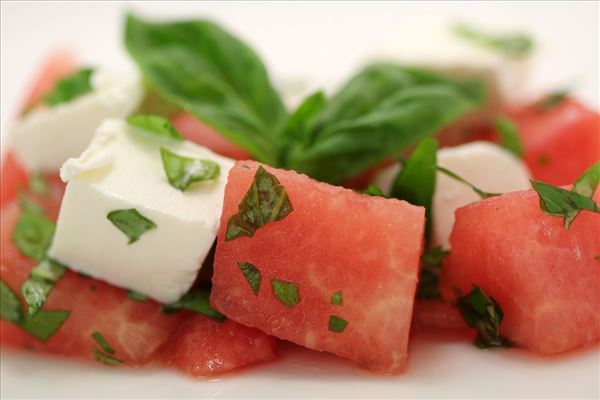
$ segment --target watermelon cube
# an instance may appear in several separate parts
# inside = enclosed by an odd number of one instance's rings
[[[531,190],[506,194],[469,205],[456,211],[456,221],[450,239],[452,249],[441,272],[441,290],[446,300],[455,301],[457,289],[466,295],[474,284],[496,300],[505,314],[500,326],[500,334],[518,345],[543,354],[553,354],[595,343],[600,337],[600,261],[600,215],[583,211],[566,231],[562,218],[548,216],[541,211],[537,193]]]
[[[407,359],[407,347],[424,230],[424,209],[398,200],[367,196],[339,187],[317,182],[304,175],[262,166],[255,162],[239,161],[229,174],[215,258],[211,304],[226,316],[244,325],[257,328],[268,334],[317,350],[330,352],[349,359],[371,370],[382,373],[395,373],[404,369]],[[247,224],[233,231],[233,222],[243,207],[254,202],[261,203],[248,213]],[[285,195],[275,201],[263,192],[268,183],[254,179],[260,175],[268,177],[275,190],[285,189]],[[275,206],[274,217],[265,223],[259,216],[270,215],[269,205]],[[259,222],[255,231],[250,220]]]

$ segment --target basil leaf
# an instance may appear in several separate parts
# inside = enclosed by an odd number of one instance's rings
[[[44,176],[39,173],[35,173],[30,177],[29,184],[29,188],[32,193],[37,195],[44,196],[50,193],[50,188]]]
[[[596,162],[579,177],[573,185],[572,191],[586,197],[592,198],[600,181],[600,162]],[[570,211],[565,219],[565,225],[567,229],[579,214],[579,211]]]
[[[125,29],[125,42],[127,49],[138,65],[150,87],[171,103],[193,114],[203,122],[212,127],[229,140],[247,150],[260,161],[272,164],[276,162],[276,147],[273,139],[277,131],[282,127],[286,117],[286,111],[280,98],[270,82],[266,69],[254,51],[238,39],[215,24],[203,20],[160,23],[152,23],[128,14]]]
[[[349,322],[335,315],[331,315],[329,319],[328,327],[330,331],[338,333],[342,333],[346,328]]]
[[[18,325],[22,322],[24,317],[21,302],[16,293],[0,278],[0,317],[4,320],[11,322]]]
[[[454,33],[460,37],[479,45],[496,51],[511,57],[523,57],[530,54],[534,47],[533,39],[529,36],[522,33],[502,34],[490,34],[479,30],[465,24],[458,24],[453,28]]]
[[[135,209],[125,209],[121,210],[115,210],[108,213],[106,218],[109,220],[121,231],[129,238],[128,244],[131,244],[137,241],[141,235],[150,230],[158,228],[155,223],[142,215]]]
[[[271,284],[273,292],[276,297],[284,306],[288,308],[292,308],[297,305],[300,301],[300,295],[299,290],[297,284],[287,281],[273,278],[271,280]]]
[[[31,316],[40,311],[58,280],[63,276],[66,271],[66,267],[59,263],[46,257],[37,266],[32,269],[28,278],[21,286],[21,292],[25,300],[29,307],[28,312]]]
[[[92,91],[91,78],[94,71],[92,68],[82,68],[67,76],[59,80],[54,86],[52,90],[44,99],[45,104],[51,107],[68,102]]]
[[[421,261],[423,265],[421,269],[417,290],[417,299],[422,300],[429,300],[441,298],[441,294],[438,286],[441,269],[444,259],[450,252],[439,247],[435,247],[428,251],[422,256]]]
[[[374,185],[371,185],[361,193],[371,196],[384,197],[384,198],[387,197],[380,188]]]
[[[522,158],[524,153],[523,145],[520,138],[516,124],[506,116],[499,116],[495,118],[494,122],[496,129],[499,134],[501,140],[501,144],[504,148],[512,153],[518,158]]]
[[[176,312],[181,309],[185,309],[202,314],[218,322],[222,322],[227,318],[218,311],[212,308],[209,301],[210,292],[207,290],[196,288],[186,293],[180,300],[175,303],[163,306],[162,311],[168,314]]]
[[[438,165],[434,167],[436,170],[457,181],[464,184],[469,187],[478,195],[483,199],[500,195],[501,194],[495,193],[485,192],[464,179],[453,172]]]
[[[536,105],[537,110],[541,112],[546,112],[556,107],[560,104],[569,96],[569,92],[565,90],[559,91],[549,94],[537,102]]]
[[[120,359],[108,354],[106,354],[99,350],[98,348],[94,347],[92,351],[94,356],[97,361],[109,366],[118,366],[122,364],[123,362],[124,361]]]
[[[287,195],[286,189],[282,186],[277,178],[259,164],[252,183],[248,191],[242,200],[238,207],[238,213],[230,217],[227,226],[226,237],[226,241],[232,240],[242,236],[252,237],[256,230],[270,222],[278,221],[284,218],[293,211],[292,205]]]
[[[436,133],[441,129],[482,105],[484,100],[482,82],[450,79],[436,74],[412,68],[405,68],[389,64],[369,66],[352,79],[326,104],[308,131],[289,146],[289,155],[285,167],[290,168],[319,180],[335,184],[357,175],[389,156],[395,157],[417,141]]]
[[[477,330],[478,335],[474,342],[475,345],[480,348],[501,347],[509,345],[508,341],[500,336],[500,324],[504,315],[500,305],[495,301],[493,297],[489,297],[482,289],[474,284],[470,293],[464,296],[459,297],[457,301],[457,305],[462,316],[466,323]]]
[[[341,290],[337,291],[331,296],[331,304],[334,305],[339,305],[339,306],[343,305],[343,294]]]
[[[128,117],[127,120],[128,124],[144,131],[160,137],[171,139],[178,141],[184,141],[184,137],[180,134],[169,120],[161,116],[155,115],[146,115],[136,114]]]
[[[255,295],[258,295],[262,278],[260,270],[250,263],[246,263],[238,262],[238,265]]]
[[[427,138],[422,140],[414,150],[410,157],[405,163],[393,182],[391,190],[391,197],[407,201],[412,204],[425,207],[426,211],[426,236],[428,239],[431,227],[431,208],[436,182],[436,170],[438,142],[435,139]]]
[[[110,346],[104,337],[99,331],[94,331],[91,336],[102,349],[105,352],[109,354],[113,354],[115,353],[114,349]]]
[[[55,226],[54,222],[42,215],[38,211],[26,206],[26,208],[19,217],[15,225],[12,235],[12,240],[23,254],[35,260],[39,261],[44,257],[47,250],[51,243],[54,232]]]
[[[20,193],[18,197],[19,201],[19,208],[25,212],[42,215],[44,214],[44,211],[42,207],[31,200],[24,195]]]
[[[191,158],[178,155],[170,151],[163,147],[160,150],[164,170],[170,184],[177,189],[183,192],[193,183],[202,181],[211,180],[218,178],[220,171],[219,164],[211,160],[199,159]]]
[[[140,293],[136,292],[132,290],[127,290],[127,295],[129,299],[139,302],[144,303],[148,300],[148,297]]]

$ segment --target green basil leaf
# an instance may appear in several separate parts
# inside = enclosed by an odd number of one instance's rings
[[[500,34],[493,34],[487,33],[465,24],[457,24],[454,28],[454,33],[460,37],[473,43],[496,51],[511,57],[523,57],[530,54],[534,47],[534,40],[529,36],[522,33]]]
[[[483,199],[500,195],[501,194],[495,193],[485,192],[464,179],[453,172],[438,165],[434,167],[436,170],[457,181],[464,184],[469,187],[478,195]]]
[[[129,299],[139,302],[143,303],[147,302],[148,298],[148,297],[142,294],[132,290],[127,290],[127,295]]]
[[[299,290],[297,284],[288,281],[272,278],[271,283],[272,289],[275,296],[284,306],[288,308],[292,308],[297,305],[300,301],[300,295]]]
[[[124,209],[122,210],[116,210],[112,211],[107,214],[107,219],[111,221],[115,226],[129,238],[128,244],[131,244],[137,241],[141,235],[150,230],[158,228],[155,223],[141,214],[135,209]]]
[[[31,200],[27,197],[21,193],[18,197],[20,210],[21,209],[25,212],[42,215],[44,214],[44,211],[42,207],[36,203]]]
[[[54,286],[66,271],[66,267],[59,263],[46,257],[37,266],[32,269],[28,278],[21,286],[21,292],[25,300],[29,307],[28,313],[33,315],[41,310]]]
[[[168,314],[176,312],[181,309],[185,309],[202,314],[218,322],[222,322],[227,318],[218,311],[212,308],[209,301],[210,292],[207,290],[199,288],[195,288],[186,293],[180,300],[175,303],[163,306],[162,311]]]
[[[479,348],[501,347],[508,346],[509,342],[500,336],[500,325],[504,315],[500,305],[495,301],[493,297],[489,297],[482,289],[475,285],[473,285],[471,292],[464,296],[460,296],[457,301],[457,305],[462,316],[466,323],[471,327],[475,328],[478,333],[474,343]]]
[[[94,71],[92,68],[82,68],[67,76],[59,80],[54,86],[52,90],[44,99],[45,104],[51,107],[68,102],[92,91],[91,78]]]
[[[422,300],[429,300],[441,298],[441,294],[438,286],[440,273],[444,258],[449,254],[449,251],[445,250],[440,247],[435,247],[425,253],[421,259],[422,264],[417,290],[417,299]]]
[[[536,103],[536,107],[538,111],[542,112],[546,112],[556,107],[569,97],[569,92],[565,90],[562,90],[551,93],[544,97]]]
[[[277,178],[260,165],[257,169],[252,183],[248,191],[242,200],[238,207],[238,213],[230,217],[227,226],[226,237],[226,241],[232,240],[242,236],[252,237],[256,230],[270,222],[278,221],[284,218],[293,211],[293,208],[286,191]]]
[[[586,197],[592,198],[600,181],[600,162],[596,162],[579,177],[573,185],[572,191]],[[565,219],[565,226],[568,228],[578,215],[580,211],[570,211]]]
[[[50,193],[50,188],[44,176],[40,173],[36,173],[31,176],[29,183],[29,188],[32,193],[40,196],[44,196]]]
[[[211,160],[190,158],[176,154],[163,147],[160,150],[164,170],[170,184],[177,189],[183,192],[193,183],[217,179],[220,173],[220,165]]]
[[[518,131],[516,124],[506,116],[499,116],[495,118],[494,123],[501,140],[502,147],[514,154],[517,158],[523,158],[524,150]]]
[[[341,290],[338,290],[340,291],[336,291],[331,297],[331,301],[330,299],[332,305],[339,305],[339,306],[343,305],[343,294]]]
[[[21,301],[15,292],[0,278],[0,317],[4,320],[19,325],[23,321],[24,317]]]
[[[380,188],[374,185],[370,185],[367,189],[363,190],[362,193],[371,196],[383,197],[385,198],[387,197]]]
[[[94,356],[97,361],[106,365],[111,366],[118,366],[122,364],[123,364],[123,360],[120,359],[108,354],[103,353],[102,351],[95,347],[94,347],[92,351]]]
[[[171,103],[189,112],[233,142],[247,150],[260,161],[272,164],[276,161],[276,146],[273,139],[277,131],[281,129],[286,118],[286,111],[280,98],[271,83],[264,65],[254,51],[238,39],[215,24],[203,20],[153,23],[128,14],[125,30],[125,42],[127,49],[138,65],[150,87]]]
[[[22,253],[35,260],[40,261],[44,257],[47,250],[51,243],[55,228],[54,222],[39,213],[28,206],[20,215],[15,225],[12,235],[12,239]]]
[[[331,315],[329,319],[328,327],[330,331],[338,333],[342,333],[346,328],[348,324],[348,321],[347,321],[342,318],[335,315]]]
[[[184,141],[183,137],[177,130],[169,120],[161,116],[155,115],[148,115],[136,114],[128,117],[127,120],[128,124],[159,137],[171,139],[178,141]]]
[[[250,263],[246,263],[238,262],[238,265],[255,295],[258,295],[262,278],[260,270]]]
[[[40,340],[45,341],[59,330],[65,320],[69,317],[70,313],[69,311],[59,310],[41,310],[34,315],[25,314],[24,318],[20,327],[26,332]]]
[[[115,353],[114,349],[110,346],[104,337],[99,331],[94,331],[91,336],[102,349],[105,352],[109,354],[113,354]]]

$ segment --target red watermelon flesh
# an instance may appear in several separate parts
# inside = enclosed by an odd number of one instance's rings
[[[456,211],[456,221],[450,239],[452,249],[442,270],[441,289],[445,298],[450,301],[455,301],[454,287],[467,294],[475,283],[498,302],[505,314],[501,325],[501,335],[521,346],[543,354],[553,354],[595,343],[600,337],[600,264],[597,258],[600,254],[600,215],[583,211],[566,231],[562,218],[552,217],[541,213],[538,194],[532,190],[506,194],[466,206]]]
[[[9,203],[16,198],[19,191],[27,188],[29,178],[26,169],[17,160],[13,153],[8,152],[2,155],[2,163],[0,171],[0,207],[1,207]]]
[[[270,361],[275,359],[276,339],[263,333],[256,329],[246,327],[230,320],[220,323],[202,315],[184,311],[183,320],[161,352],[161,356],[167,365],[172,365],[183,372],[196,377],[207,377],[262,362]]]
[[[275,175],[287,192],[294,211],[284,218],[259,228],[252,237],[242,237],[229,241],[224,240],[228,219],[238,211],[238,206],[251,185],[259,163],[247,161],[237,163],[229,174],[216,252],[211,303],[228,317],[240,323],[315,350],[327,351],[354,361],[371,370],[383,373],[401,372],[407,362],[407,346],[424,229],[424,209],[398,200],[362,195],[349,190],[317,182],[297,173],[264,167]],[[301,302],[288,309],[274,295],[271,279],[283,280],[297,284]],[[261,271],[262,279],[259,291],[255,294],[238,266],[238,262],[251,263]],[[349,321],[342,333],[328,330],[331,315]],[[336,291],[342,291],[343,305],[332,305],[331,298]]]
[[[415,302],[413,318],[413,325],[415,329],[428,330],[467,330],[468,328],[458,309],[451,303],[441,300],[423,300]]]

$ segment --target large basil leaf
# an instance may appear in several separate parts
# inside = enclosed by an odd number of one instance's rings
[[[260,161],[272,164],[276,162],[276,147],[272,138],[282,126],[286,118],[286,112],[281,100],[271,83],[264,65],[253,50],[232,35],[213,23],[204,20],[159,23],[151,23],[129,15],[126,22],[125,33],[126,47],[139,66],[148,84],[168,101],[192,113],[205,123],[211,126],[228,139],[247,150]]]

